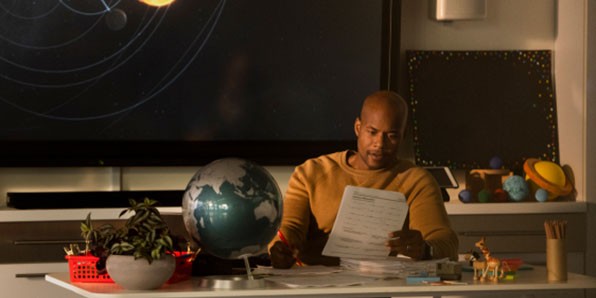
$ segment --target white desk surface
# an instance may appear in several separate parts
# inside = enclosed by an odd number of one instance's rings
[[[544,267],[536,267],[532,270],[523,270],[518,272],[515,281],[499,281],[498,283],[473,281],[471,273],[464,272],[462,280],[469,283],[465,285],[442,285],[438,286],[424,285],[408,285],[404,279],[377,281],[363,285],[342,287],[308,288],[290,288],[283,285],[267,282],[264,288],[236,290],[202,288],[200,277],[193,277],[192,279],[173,284],[167,284],[158,289],[150,291],[135,291],[125,290],[116,284],[94,283],[70,283],[69,273],[53,273],[46,275],[46,280],[51,283],[64,288],[88,298],[177,297],[271,297],[281,297],[285,298],[298,297],[364,297],[429,296],[473,294],[498,291],[511,292],[531,291],[529,292],[580,289],[596,289],[596,277],[569,273],[567,282],[547,282],[546,271]]]

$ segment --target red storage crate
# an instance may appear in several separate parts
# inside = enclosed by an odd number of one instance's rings
[[[85,282],[108,283],[113,283],[113,281],[107,273],[101,274],[97,272],[96,265],[99,258],[91,255],[86,256],[82,255],[80,256],[65,256],[68,261],[71,282]],[[171,278],[166,283],[175,283],[189,278],[192,274],[193,253],[179,252],[175,252],[174,254],[176,261],[176,268]]]
[[[96,268],[96,264],[99,258],[91,255],[87,255],[75,256],[70,255],[65,257],[68,261],[71,282],[88,282],[109,283],[113,283],[113,281],[107,273],[103,274],[99,274]]]

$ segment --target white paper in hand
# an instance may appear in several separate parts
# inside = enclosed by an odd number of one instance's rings
[[[322,252],[323,255],[355,259],[379,259],[387,257],[389,253],[385,244],[389,232],[401,230],[405,220],[408,210],[405,196],[399,192],[352,186],[350,185],[345,188],[340,207],[327,243]]]

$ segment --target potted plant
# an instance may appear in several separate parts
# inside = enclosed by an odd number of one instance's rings
[[[81,223],[81,231],[86,243],[85,251],[100,258],[98,264],[102,264],[101,260],[105,260],[105,266],[110,277],[118,284],[127,289],[133,289],[137,290],[157,288],[167,281],[173,273],[175,268],[175,259],[173,255],[174,245],[169,229],[156,207],[157,201],[146,198],[141,202],[129,199],[130,207],[122,211],[118,217],[121,217],[128,213],[133,213],[119,229],[107,224],[94,229],[92,225],[89,214],[85,221]]]

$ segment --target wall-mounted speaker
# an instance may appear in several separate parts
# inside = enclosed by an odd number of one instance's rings
[[[480,19],[486,18],[486,0],[429,0],[429,10],[430,18],[439,21],[469,20]]]

